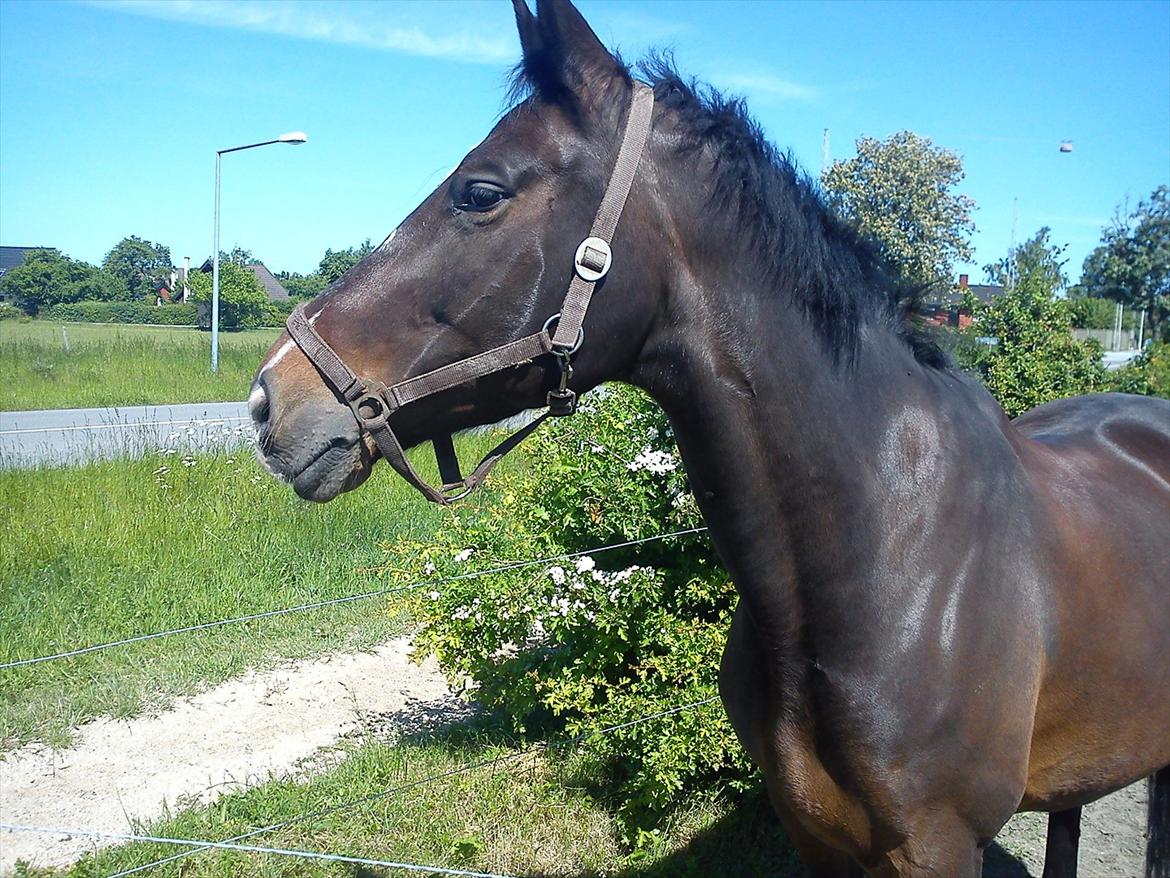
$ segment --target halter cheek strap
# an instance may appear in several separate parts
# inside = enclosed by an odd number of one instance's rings
[[[569,416],[576,410],[576,394],[568,386],[573,374],[571,358],[584,341],[583,321],[596,285],[608,274],[613,258],[610,243],[628,197],[650,129],[654,98],[651,87],[635,82],[622,141],[612,174],[587,238],[580,243],[574,256],[574,273],[560,312],[549,318],[539,332],[389,386],[355,374],[314,329],[301,304],[291,314],[285,327],[294,341],[331,387],[346,400],[361,430],[369,434],[389,464],[429,500],[445,506],[468,495],[479,486],[496,463],[551,416]],[[404,405],[481,377],[552,354],[560,370],[559,388],[547,394],[548,410],[493,448],[467,477],[461,476],[450,434],[432,440],[443,484],[439,489],[427,484],[411,466],[388,421],[392,414]]]

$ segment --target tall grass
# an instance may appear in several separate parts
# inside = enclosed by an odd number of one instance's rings
[[[81,467],[0,472],[0,663],[156,631],[327,599],[379,588],[386,580],[370,569],[384,563],[386,543],[400,539],[427,540],[448,514],[425,501],[383,464],[361,489],[323,506],[305,502],[261,471],[248,449],[206,455],[152,454],[140,459],[98,462]],[[7,747],[33,738],[61,743],[78,722],[102,714],[125,715],[227,677],[265,659],[371,646],[404,629],[402,620],[391,617],[384,600],[366,601],[166,638],[51,662],[0,671],[0,741]],[[484,449],[492,438],[474,435],[461,443],[468,456]],[[433,469],[433,462],[419,458],[421,470]]]
[[[252,376],[268,348],[280,333],[277,329],[222,334],[218,375],[210,372],[210,335],[192,328],[4,321],[0,322],[0,411],[240,400],[246,397]]]

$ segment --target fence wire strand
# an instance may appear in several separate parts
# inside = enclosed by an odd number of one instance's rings
[[[598,554],[642,544],[704,532],[708,527],[702,526],[623,542],[600,547],[508,564],[434,580],[425,580],[391,588],[381,589],[284,608],[186,626],[73,649],[52,654],[0,663],[0,670],[58,660],[175,635],[211,629],[228,625],[270,618],[297,612],[302,612],[409,591],[429,586],[433,587],[577,557]]]
[[[617,731],[656,719],[662,718],[718,701],[717,695],[619,724],[592,730],[561,741],[541,742],[511,753],[466,764],[457,768],[321,809],[299,815],[274,824],[258,828],[224,840],[228,842],[237,842],[303,822],[358,807],[363,807],[374,802],[445,779],[463,774],[473,770],[513,761],[538,752],[566,748],[573,748],[589,738]],[[122,878],[197,853],[197,848],[110,875],[108,878]]]
[[[216,842],[208,842],[129,834],[101,833],[92,831],[0,824],[0,828],[18,831],[51,833],[136,842],[154,842],[190,846],[189,850],[112,874],[107,878],[122,878],[169,863],[208,849],[226,849],[297,856],[444,874],[493,878],[508,878],[483,873],[409,864],[394,863],[240,844],[244,840],[310,820],[368,805],[395,795],[471,771],[513,761],[544,751],[575,748],[586,740],[711,704],[719,700],[716,695],[632,720],[595,729],[558,741],[536,743],[518,751],[466,764],[459,767],[331,806],[306,813]]]
[[[414,864],[301,850],[238,844],[226,842],[212,842],[125,833],[114,833],[58,827],[38,827],[19,824],[0,823],[0,829],[21,832],[64,835],[114,841],[152,843],[191,846],[201,849],[216,849],[265,854],[396,869],[423,873],[459,876],[466,878],[514,878],[514,876],[435,866]]]

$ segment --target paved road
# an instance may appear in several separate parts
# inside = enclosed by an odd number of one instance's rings
[[[155,449],[202,450],[250,441],[252,434],[245,402],[228,402],[106,408],[68,409],[0,413],[0,468],[27,467],[68,463],[135,455]]]

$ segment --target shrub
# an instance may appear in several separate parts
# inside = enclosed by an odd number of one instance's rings
[[[8,302],[0,302],[0,320],[23,319],[29,319],[23,310]]]
[[[1109,374],[1107,378],[1107,389],[1119,392],[1158,396],[1170,399],[1170,342],[1160,342],[1152,344],[1137,357],[1129,365]]]
[[[255,329],[270,325],[270,300],[256,276],[244,266],[234,261],[221,259],[219,285],[219,319],[221,329]],[[193,271],[190,280],[191,298],[193,302],[210,304],[212,297],[212,275]]]
[[[196,306],[192,304],[173,304],[158,306],[129,301],[113,302],[83,301],[74,303],[55,305],[45,309],[39,314],[42,318],[55,321],[131,324],[159,324],[177,326],[194,326],[196,321]]]
[[[1056,399],[1106,389],[1106,373],[1101,363],[1101,348],[1094,341],[1080,342],[1072,337],[1072,319],[1068,302],[1054,298],[1051,286],[1039,273],[1031,273],[1021,278],[1015,287],[985,305],[969,296],[963,306],[972,308],[973,324],[963,333],[966,337],[955,351],[962,366],[977,373],[1010,416],[1014,417],[1037,405]],[[972,343],[975,338],[994,338],[994,344]]]
[[[411,604],[420,629],[416,639],[418,657],[434,654],[450,680],[468,683],[467,693],[488,708],[503,710],[516,733],[543,734],[562,730],[571,735],[626,722],[716,695],[718,665],[737,598],[704,533],[444,584],[412,593]],[[391,567],[405,580],[453,576],[471,569],[579,551],[700,525],[700,519],[664,417],[648,397],[629,387],[615,385],[588,396],[576,417],[551,421],[532,447],[527,472],[495,479],[480,509],[458,510],[433,544],[401,544],[392,549]],[[740,787],[749,768],[720,705],[716,703],[585,740],[582,746],[611,781],[627,837],[635,839],[690,788],[718,777]]]

